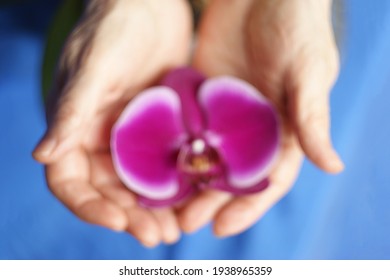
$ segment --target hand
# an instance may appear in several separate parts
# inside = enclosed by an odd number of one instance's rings
[[[213,0],[208,8],[202,20],[194,62],[195,67],[209,76],[225,74],[237,76],[255,85],[278,108],[283,124],[282,148],[279,160],[269,178],[271,183],[265,191],[252,195],[237,197],[215,191],[207,191],[200,194],[181,210],[180,217],[181,228],[188,232],[194,231],[213,219],[215,235],[226,236],[242,232],[254,223],[271,207],[290,190],[299,172],[304,152],[312,162],[327,172],[336,173],[343,169],[343,164],[332,147],[329,132],[329,92],[338,74],[338,54],[336,49],[330,20],[331,0],[250,0],[246,1],[236,0]]]
[[[52,102],[48,112],[49,128],[33,154],[36,159],[46,165],[47,182],[52,192],[74,213],[85,221],[120,231],[126,230],[147,246],[155,246],[161,241],[169,243],[174,242],[179,238],[180,232],[175,214],[172,209],[148,210],[137,206],[135,197],[120,181],[113,168],[110,151],[110,130],[123,108],[136,93],[156,82],[166,70],[186,63],[188,59],[192,33],[191,13],[185,0],[167,0],[163,1],[147,0],[138,1],[134,0],[98,0],[90,2],[82,21],[71,34],[65,47],[60,62],[57,83],[52,95]]]

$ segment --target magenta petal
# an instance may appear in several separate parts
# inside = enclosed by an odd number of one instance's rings
[[[264,178],[264,179],[252,186],[247,187],[243,188],[239,188],[229,185],[229,183],[224,180],[220,180],[215,182],[207,187],[224,191],[237,195],[243,195],[255,193],[259,192],[265,189],[269,186],[269,182],[268,178]]]
[[[180,186],[180,187],[175,195],[171,197],[164,199],[152,199],[145,197],[140,196],[137,201],[142,205],[148,207],[155,207],[170,206],[187,198],[195,192],[196,190],[195,186],[191,184],[184,178],[179,174],[178,178],[178,182]]]
[[[255,189],[262,188],[261,183],[267,176],[276,159],[277,155],[279,140],[279,134],[278,121],[276,112],[269,102],[253,87],[247,83],[238,79],[230,77],[219,77],[208,80],[201,86],[199,94],[199,101],[205,113],[207,121],[207,129],[205,136],[208,142],[217,149],[227,169],[228,182],[231,187],[225,186],[225,188],[237,188],[245,192]]]
[[[178,174],[176,170],[176,160],[178,151],[182,143],[186,138],[181,119],[180,101],[178,96],[171,88],[160,86],[145,91],[136,96],[127,106],[112,130],[111,145],[113,159],[115,168],[119,176],[125,185],[140,196],[140,201],[146,205],[168,205],[183,197],[192,190],[188,188],[179,188]]]
[[[181,117],[188,133],[190,135],[195,138],[201,136],[205,128],[205,121],[197,100],[197,95],[198,89],[205,79],[205,77],[198,72],[190,68],[179,68],[169,72],[162,82],[162,84],[171,88],[179,95],[181,103],[182,109],[182,115]]]

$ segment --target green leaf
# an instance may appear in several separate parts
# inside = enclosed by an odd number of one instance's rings
[[[84,9],[84,1],[80,0],[65,0],[60,7],[55,16],[49,29],[46,44],[42,67],[42,95],[45,102],[48,95],[55,77],[55,73],[57,62],[59,58],[64,44],[68,36],[78,21]]]

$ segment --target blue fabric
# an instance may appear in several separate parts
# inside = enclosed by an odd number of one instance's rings
[[[114,233],[108,230],[81,222],[59,203],[47,190],[42,167],[33,161],[30,152],[46,128],[40,94],[40,67],[44,44],[44,32],[55,5],[30,4],[18,7],[2,8],[0,12],[0,251],[0,259],[390,259],[390,148],[389,144],[390,130],[388,111],[390,103],[390,12],[390,1],[380,1],[348,0],[346,4],[346,21],[345,36],[342,51],[342,67],[340,77],[332,93],[332,131],[335,144],[346,164],[346,170],[341,175],[333,176],[325,174],[306,162],[299,178],[292,191],[281,201],[256,225],[241,235],[221,240],[213,237],[210,226],[193,235],[184,236],[178,244],[171,246],[162,245],[152,250],[143,248],[130,235]]]

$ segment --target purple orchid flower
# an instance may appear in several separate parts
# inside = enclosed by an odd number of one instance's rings
[[[120,178],[128,188],[139,195],[139,202],[145,206],[152,207],[172,205],[184,199],[199,189],[212,188],[229,192],[237,195],[253,193],[265,189],[268,185],[267,177],[277,157],[280,135],[277,114],[272,106],[254,87],[237,78],[225,76],[207,79],[191,68],[179,68],[169,73],[164,79],[161,86],[152,87],[137,95],[127,106],[113,128],[111,140],[112,155],[115,168]]]

